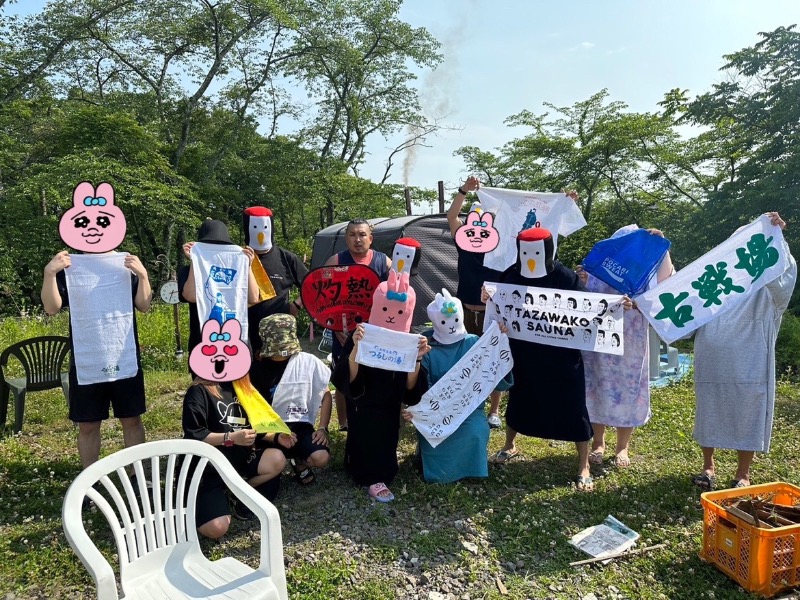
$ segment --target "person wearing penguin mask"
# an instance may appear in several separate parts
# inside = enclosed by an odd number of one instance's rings
[[[592,429],[586,406],[583,360],[580,350],[539,344],[511,338],[510,346],[514,361],[513,373],[514,386],[510,389],[506,414],[506,444],[490,460],[496,464],[502,464],[518,455],[519,451],[515,446],[516,434],[548,439],[576,442],[579,461],[576,485],[580,491],[591,491],[593,487],[588,458]],[[554,258],[554,244],[551,232],[542,228],[533,228],[521,231],[517,238],[517,262],[500,276],[500,282],[511,284],[571,291],[586,291],[577,274]]]
[[[421,244],[418,240],[408,237],[398,238],[393,248],[391,268],[399,274],[407,273],[413,278],[418,272],[418,266],[421,258],[422,250]]]
[[[243,212],[243,231],[246,245],[254,250],[259,262],[275,293],[274,297],[257,302],[248,308],[249,340],[255,356],[260,351],[262,343],[259,333],[259,324],[265,316],[280,313],[286,313],[296,317],[303,304],[299,295],[294,301],[290,301],[290,292],[293,287],[299,288],[308,271],[302,260],[295,254],[275,244],[273,212],[268,208],[257,206],[246,208]],[[254,262],[254,270],[259,268]],[[258,272],[255,279],[259,281]]]

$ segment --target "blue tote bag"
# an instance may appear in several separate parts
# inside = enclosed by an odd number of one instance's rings
[[[625,235],[600,241],[596,243],[582,263],[585,270],[622,293],[632,297],[640,294],[646,291],[648,284],[672,244],[667,239],[650,233],[644,229],[639,229]]]

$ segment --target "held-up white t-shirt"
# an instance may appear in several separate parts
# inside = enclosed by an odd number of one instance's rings
[[[546,193],[486,187],[482,187],[477,192],[483,210],[494,214],[494,227],[498,230],[500,241],[496,249],[486,254],[484,260],[484,267],[502,272],[516,261],[516,238],[520,231],[537,226],[547,229],[553,234],[554,248],[557,248],[558,235],[567,236],[585,226],[586,222],[579,208],[573,199],[563,193]]]

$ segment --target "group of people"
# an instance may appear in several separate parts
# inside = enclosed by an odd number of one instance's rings
[[[309,272],[299,257],[275,244],[271,211],[260,207],[245,210],[243,223],[247,264],[259,263],[273,290],[265,300],[254,268],[247,277],[248,339],[253,358],[248,374],[236,382],[217,382],[196,374],[183,402],[183,436],[217,446],[241,475],[268,498],[274,499],[287,460],[302,485],[311,483],[330,457],[328,429],[334,404],[329,384],[334,384],[339,429],[346,432],[345,467],[355,483],[364,486],[375,501],[388,502],[395,498],[389,487],[398,471],[397,451],[400,423],[415,418],[402,407],[415,405],[480,339],[486,318],[503,320],[485,312],[489,295],[483,282],[616,294],[612,287],[579,268],[571,270],[556,259],[557,236],[566,230],[556,221],[526,228],[517,235],[515,263],[501,272],[484,267],[485,254],[457,245],[459,282],[454,296],[446,289],[426,306],[432,329],[419,336],[415,367],[409,372],[366,366],[356,361],[365,325],[335,336],[331,368],[300,348],[295,317],[303,307],[301,297],[291,301],[290,293]],[[426,481],[446,483],[467,477],[488,477],[488,463],[503,464],[519,456],[516,435],[575,442],[578,456],[576,487],[584,492],[594,489],[590,466],[605,461],[607,427],[616,428],[616,446],[612,460],[620,469],[630,466],[629,444],[633,430],[650,420],[648,324],[631,299],[624,297],[624,355],[596,353],[511,339],[509,343],[515,366],[489,394],[488,417],[482,401],[449,438],[435,447],[419,434],[417,460]],[[762,288],[724,319],[717,319],[699,329],[695,342],[697,413],[694,436],[703,449],[704,469],[692,481],[709,490],[715,484],[714,447],[737,449],[740,461],[732,485],[749,485],[753,452],[769,450],[775,388],[774,347],[782,313],[787,306],[796,280],[796,264],[789,254],[789,266],[780,278]],[[126,447],[143,442],[144,386],[137,338],[135,377],[104,383],[80,384],[73,360],[70,366],[69,418],[78,425],[78,450],[84,468],[99,458],[101,422],[109,417],[109,403],[121,422]],[[354,219],[345,228],[347,249],[329,258],[326,265],[367,265],[382,280],[373,298],[368,324],[409,334],[416,298],[410,273],[395,266],[387,255],[372,248],[372,228],[365,219]],[[199,494],[197,520],[201,534],[217,539],[228,530],[232,516],[247,516],[245,506],[230,505],[222,480],[211,471],[205,475]],[[48,315],[70,305],[70,293],[64,273],[71,263],[68,251],[57,253],[45,268],[41,298]],[[237,397],[245,389],[255,389],[272,407],[291,432],[257,434]],[[198,288],[191,265],[177,274],[181,298],[190,304],[190,351],[202,342],[202,324],[195,303]],[[130,271],[130,290],[136,310],[147,312],[153,295],[146,271],[136,256],[126,256],[124,264]],[[463,226],[461,211],[467,195],[481,188],[478,179],[470,176],[460,187],[446,215],[454,240]],[[199,226],[196,243],[233,245],[225,223],[208,219]],[[505,442],[500,451],[488,456],[489,427],[500,427],[500,393],[508,389]],[[649,284],[653,287],[675,272],[667,252]],[[574,194],[565,194],[554,200],[563,204],[553,215],[579,213]],[[755,357],[742,338],[762,340],[765,352]],[[777,213],[769,213],[774,226],[787,226]],[[637,226],[619,229],[612,237],[623,236]],[[739,361],[747,361],[748,369],[736,368]],[[194,241],[183,248],[190,257]]]

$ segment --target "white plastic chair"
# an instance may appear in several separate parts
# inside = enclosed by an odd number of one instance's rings
[[[120,569],[121,596],[126,599],[176,598],[251,599],[287,599],[280,521],[277,509],[238,474],[219,450],[205,443],[193,440],[174,439],[149,442],[125,449],[102,459],[80,473],[67,491],[62,508],[63,526],[67,540],[95,581],[98,600],[119,599],[114,570],[87,533],[82,519],[83,501],[86,496],[93,501],[108,521],[116,543]],[[211,562],[203,555],[199,545],[195,519],[196,498],[202,472],[210,461],[230,490],[258,517],[261,526],[259,567],[256,571],[230,556]],[[149,486],[144,468],[149,458],[151,477]],[[114,472],[122,485],[122,489],[108,476]],[[133,465],[135,480],[128,476],[126,467]]]

